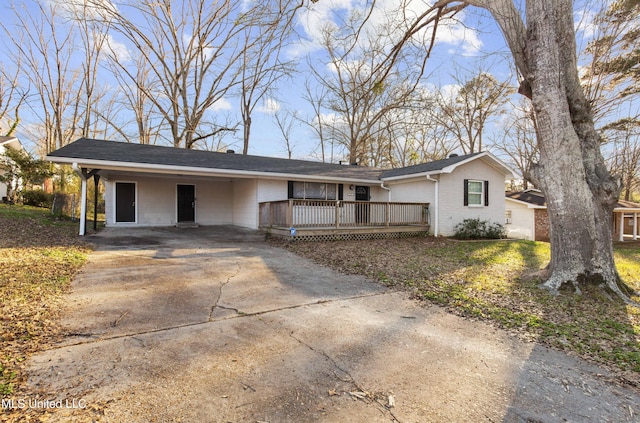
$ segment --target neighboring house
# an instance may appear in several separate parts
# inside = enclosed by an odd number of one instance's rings
[[[507,236],[510,238],[540,241],[549,241],[549,224],[545,198],[539,190],[532,189],[518,192],[506,192],[505,220],[507,231]]]
[[[504,179],[516,177],[511,169],[490,153],[483,152],[397,169],[386,170],[366,167],[244,155],[87,139],[83,138],[49,154],[46,160],[72,165],[83,178],[83,194],[86,198],[86,180],[97,174],[105,183],[106,223],[107,227],[128,226],[221,225],[236,225],[254,229],[267,229],[277,234],[289,234],[294,227],[297,236],[353,235],[362,236],[430,231],[435,235],[451,235],[455,225],[467,218],[478,218],[502,223],[505,215]],[[84,220],[79,231],[84,235]]]
[[[13,137],[0,136],[0,156],[3,156],[6,150],[7,149],[24,150],[23,146],[17,138]],[[10,195],[8,191],[9,187],[8,187],[7,183],[0,181],[0,198],[5,202]],[[11,184],[15,190],[20,182],[20,181],[14,179]],[[0,163],[0,173],[4,176],[6,173],[6,169],[3,169]]]
[[[541,241],[549,241],[549,220],[545,198],[539,190],[532,189],[526,191],[506,193],[506,209],[505,213],[509,238],[523,239]],[[631,239],[636,241],[640,233],[640,204],[620,200],[616,205],[613,212],[613,224],[612,231],[615,239],[622,241]]]

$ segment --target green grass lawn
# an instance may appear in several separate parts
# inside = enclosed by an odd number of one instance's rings
[[[640,309],[597,292],[590,292],[579,295],[568,291],[556,297],[539,288],[540,280],[535,274],[547,265],[550,255],[549,243],[522,241],[480,241],[468,242],[428,238],[411,238],[407,239],[319,243],[290,243],[287,248],[344,272],[361,274],[374,278],[387,285],[412,292],[417,298],[439,304],[458,314],[491,321],[525,339],[542,343],[608,366],[632,383],[640,383]],[[640,291],[640,243],[615,244],[615,256],[618,269],[623,280],[635,289]]]
[[[0,396],[10,395],[23,381],[22,365],[28,356],[54,340],[60,331],[56,322],[63,300],[63,295],[67,290],[72,277],[84,263],[89,250],[79,240],[76,234],[78,225],[66,219],[51,216],[49,210],[15,205],[11,206],[0,204],[0,319],[3,323],[0,327]]]

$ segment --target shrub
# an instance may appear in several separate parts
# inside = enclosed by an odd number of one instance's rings
[[[26,190],[21,193],[23,199],[23,203],[30,206],[50,208],[52,205],[53,198],[53,194],[47,193],[41,190]]]
[[[459,239],[501,239],[506,238],[506,228],[502,225],[498,223],[482,220],[475,218],[477,219],[465,219],[454,227],[454,238]]]

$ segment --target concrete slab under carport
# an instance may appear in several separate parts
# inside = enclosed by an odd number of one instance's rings
[[[223,422],[268,421],[272,422],[351,421],[355,422],[526,421],[633,421],[640,398],[637,391],[609,383],[606,370],[532,343],[523,343],[485,323],[461,319],[436,306],[426,306],[360,276],[342,275],[266,243],[258,233],[236,229],[213,227],[183,230],[168,228],[113,230],[102,232],[92,239],[98,246],[81,274],[74,281],[63,323],[68,336],[58,346],[29,359],[30,387],[46,396],[68,399],[81,399],[102,409],[100,421],[200,421]],[[89,414],[87,410],[58,410],[53,419],[59,422]]]

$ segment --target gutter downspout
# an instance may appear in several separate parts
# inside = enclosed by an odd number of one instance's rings
[[[85,172],[78,165],[78,163],[73,163],[72,167],[75,172],[80,176],[81,180],[81,207],[80,220],[79,235],[84,236],[86,232],[86,213],[87,191],[87,177]]]
[[[391,202],[391,190],[390,188],[385,186],[383,181],[382,183],[381,181],[380,187],[383,189],[388,191],[388,202]]]
[[[439,179],[435,179],[430,176],[432,175],[426,175],[427,180],[435,183],[435,200],[434,204],[435,208],[434,213],[434,236],[437,237],[439,236],[439,229],[438,225],[439,221]]]

